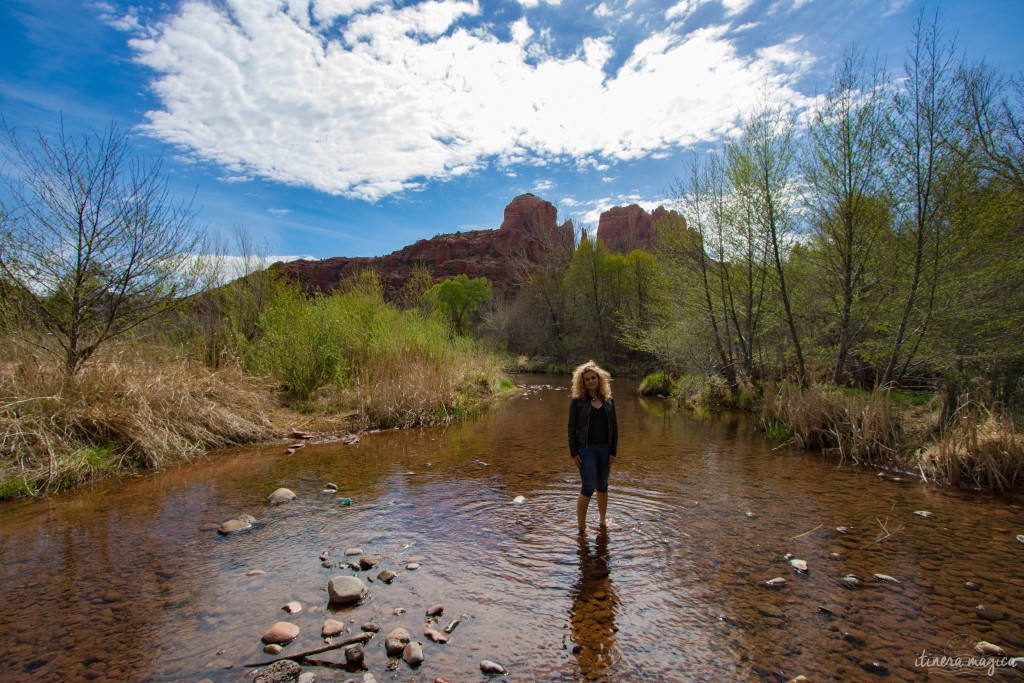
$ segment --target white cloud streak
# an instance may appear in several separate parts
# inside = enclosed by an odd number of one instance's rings
[[[751,56],[741,56],[729,37],[729,26],[711,26],[679,36],[670,27],[653,33],[634,47],[623,64],[610,74],[613,46],[609,36],[587,37],[569,57],[551,57],[549,31],[536,31],[525,17],[503,30],[468,27],[481,11],[476,2],[440,0],[399,8],[378,0],[225,0],[216,4],[187,0],[177,13],[132,41],[138,60],[156,72],[152,86],[161,107],[148,113],[145,127],[152,135],[221,165],[229,178],[260,177],[370,201],[471,172],[493,163],[502,168],[523,164],[540,165],[569,160],[585,165],[640,158],[733,134],[739,118],[754,106],[766,83],[784,99],[801,100],[790,84],[811,60],[793,41],[768,47]],[[744,7],[747,0],[730,0],[728,7]]]

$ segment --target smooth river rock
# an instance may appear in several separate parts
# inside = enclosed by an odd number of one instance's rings
[[[488,660],[482,660],[480,663],[480,668],[483,673],[488,674],[506,674],[507,672],[505,668],[498,663]]]
[[[450,637],[442,632],[435,629],[427,628],[424,632],[425,637],[436,643],[446,643],[450,641]]]
[[[410,643],[411,637],[409,633],[405,628],[397,627],[390,632],[387,637],[385,643],[385,647],[387,652],[390,657],[398,657],[402,655],[406,645]]]
[[[298,626],[289,622],[277,622],[270,627],[262,637],[262,641],[265,643],[287,644],[299,636],[300,630]]]
[[[279,488],[270,494],[267,499],[267,505],[277,505],[289,502],[296,498],[296,494],[287,488]]]
[[[345,624],[336,620],[331,619],[327,619],[322,626],[321,635],[324,638],[334,637],[344,632],[345,628]]]
[[[233,519],[225,522],[218,527],[218,534],[226,535],[249,528],[253,525],[247,521],[242,519]]]
[[[411,667],[416,667],[423,663],[424,657],[421,645],[417,642],[414,641],[407,644],[402,651],[402,659]]]
[[[341,605],[358,603],[362,599],[366,592],[366,586],[359,578],[351,576],[337,576],[330,579],[328,586],[328,592],[330,597],[329,602],[336,605]]]

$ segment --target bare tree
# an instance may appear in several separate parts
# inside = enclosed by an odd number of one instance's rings
[[[4,120],[0,136],[5,166],[0,188],[3,193],[3,210],[0,214],[0,273],[21,296],[7,298],[4,303],[16,305],[26,326],[22,338],[38,350],[57,357],[68,375],[75,375],[100,346],[176,306],[208,282],[199,256],[206,232],[197,224],[192,202],[177,202],[169,191],[159,160],[150,163],[131,154],[127,136],[113,124],[104,131],[75,138],[62,128],[51,137],[36,129],[33,143],[24,142]]]

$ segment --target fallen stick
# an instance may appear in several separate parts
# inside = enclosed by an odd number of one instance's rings
[[[255,667],[266,666],[279,661],[304,659],[309,656],[340,648],[349,645],[358,643],[365,644],[373,637],[373,633],[364,633],[336,643],[332,643],[328,645],[302,652],[276,658],[268,661],[244,664],[245,667]]]
[[[822,524],[819,524],[819,525],[812,529],[808,531],[793,537],[788,540],[794,540],[803,536],[805,536],[813,532],[822,527]]]

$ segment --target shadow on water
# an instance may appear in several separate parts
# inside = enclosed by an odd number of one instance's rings
[[[1024,514],[1016,501],[932,488],[910,479],[886,477],[787,448],[774,448],[742,415],[700,419],[616,385],[622,441],[610,488],[609,531],[577,538],[574,501],[580,484],[565,447],[565,378],[530,378],[527,392],[472,421],[441,429],[382,432],[365,436],[360,445],[311,445],[288,457],[280,446],[220,453],[199,464],[135,479],[110,482],[54,499],[0,505],[0,679],[6,682],[85,681],[249,682],[245,663],[265,660],[260,637],[273,622],[288,620],[301,628],[286,654],[317,648],[325,619],[343,621],[350,637],[366,622],[407,629],[422,644],[426,661],[415,670],[387,659],[381,634],[367,644],[365,666],[379,680],[481,680],[480,659],[497,660],[519,681],[786,681],[800,673],[815,681],[916,680],[962,675],[989,678],[977,669],[928,668],[920,655],[955,654],[983,639],[1015,655],[1024,654],[1020,616],[1024,607]],[[329,607],[325,586],[336,575],[357,575],[366,582],[369,597],[357,607]],[[242,514],[257,518],[252,529],[219,537],[215,525]],[[448,644],[435,644],[424,637],[424,626],[442,627],[458,619]],[[379,561],[370,572],[348,569],[350,547]],[[299,496],[288,505],[265,507],[266,495],[283,485]],[[352,672],[318,666],[317,681],[346,681]],[[807,574],[793,572],[786,556],[806,561]],[[997,680],[1020,677],[1003,665],[992,670]],[[391,584],[375,579],[383,568],[399,574]],[[318,657],[340,665],[345,655],[335,650]],[[304,608],[291,616],[280,608],[293,600]],[[424,615],[436,603],[445,606],[441,618]],[[772,578],[786,579],[780,589],[764,585]]]

